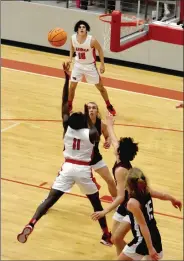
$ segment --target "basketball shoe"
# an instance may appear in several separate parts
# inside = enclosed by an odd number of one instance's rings
[[[103,234],[101,239],[100,242],[102,244],[108,246],[112,246],[113,244],[111,241],[111,233],[109,232],[110,233],[105,233]]]
[[[21,243],[25,243],[27,240],[28,236],[32,233],[33,229],[34,228],[30,225],[26,225],[23,230],[19,235],[18,233],[17,240]]]

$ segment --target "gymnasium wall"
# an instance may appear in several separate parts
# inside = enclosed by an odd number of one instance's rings
[[[51,47],[47,40],[48,31],[56,27],[61,27],[65,29],[70,37],[73,32],[73,27],[76,21],[82,19],[87,21],[91,26],[91,34],[96,37],[103,47],[103,36],[104,24],[99,20],[98,15],[88,12],[80,10],[74,10],[42,4],[19,1],[1,1],[1,38],[3,39],[47,47]],[[183,46],[182,46],[155,41],[148,41],[120,53],[115,53],[104,51],[105,57],[153,66],[180,71],[183,71]],[[69,50],[69,41],[60,49]]]

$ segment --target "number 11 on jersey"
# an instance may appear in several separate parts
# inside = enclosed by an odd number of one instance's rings
[[[80,139],[78,139],[74,138],[73,141],[73,150],[80,150]]]

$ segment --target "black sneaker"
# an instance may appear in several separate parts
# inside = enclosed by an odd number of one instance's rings
[[[100,243],[104,245],[109,246],[111,247],[113,244],[111,241],[111,233],[104,233],[102,236],[101,241],[100,239]]]

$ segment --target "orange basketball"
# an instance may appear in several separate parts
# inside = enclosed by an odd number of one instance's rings
[[[56,47],[60,47],[64,45],[66,43],[67,39],[67,33],[61,28],[55,28],[49,32],[48,35],[48,40],[51,45]]]

